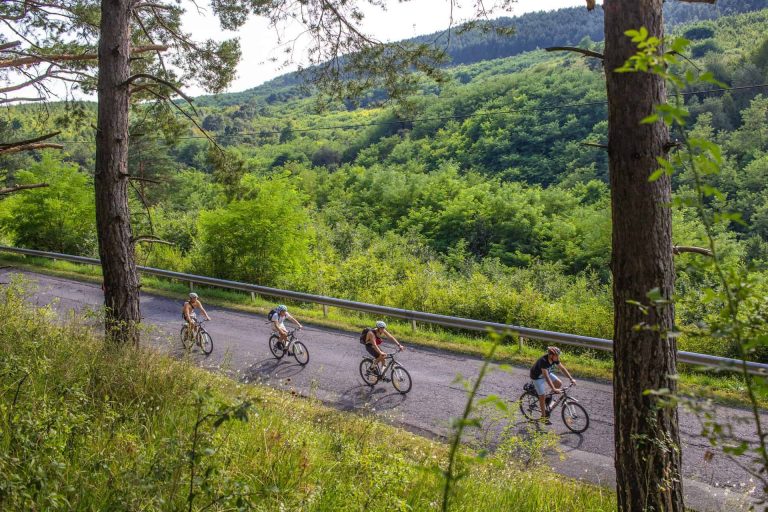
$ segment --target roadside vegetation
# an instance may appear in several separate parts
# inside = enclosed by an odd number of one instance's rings
[[[135,350],[103,345],[77,317],[61,323],[50,308],[35,308],[25,302],[21,288],[16,282],[0,289],[0,509],[15,510],[362,510],[376,507],[389,510],[439,510],[448,447],[381,423],[370,417],[337,412],[292,391],[242,384],[146,349]],[[552,474],[542,463],[535,444],[511,434],[496,452],[483,458],[463,458],[459,469],[467,473],[454,485],[451,510],[522,510],[596,511],[616,509],[613,493]],[[523,461],[513,456],[528,453]]]
[[[488,354],[491,344],[486,335],[447,330],[438,326],[418,324],[415,332],[409,322],[393,318],[386,320],[394,333],[405,342],[482,357]],[[699,369],[681,363],[680,368],[680,389],[682,394],[711,399],[716,402],[743,406],[747,405],[744,381],[737,373]],[[80,265],[62,261],[0,253],[0,264],[47,274],[101,283],[100,269],[94,266]],[[291,311],[314,324],[340,329],[355,334],[362,328],[372,325],[377,318],[365,314],[329,307],[326,316],[321,306],[309,304],[291,304]],[[257,295],[253,298],[245,293],[195,285],[195,290],[203,296],[206,303],[265,315],[275,305],[275,300]],[[588,378],[608,381],[612,380],[612,363],[610,354],[564,346],[568,367],[580,378]],[[515,337],[509,336],[495,349],[494,360],[528,367],[541,356],[544,344],[531,340],[521,341]],[[189,291],[189,285],[145,275],[142,279],[142,291],[182,300]],[[761,406],[768,409],[768,390],[758,390],[758,400]]]

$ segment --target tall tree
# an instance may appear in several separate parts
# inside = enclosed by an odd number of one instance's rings
[[[644,27],[652,37],[663,38],[663,0],[605,0],[605,49],[604,60],[608,101],[608,147],[612,210],[612,244],[611,269],[613,276],[614,322],[614,407],[615,461],[619,510],[625,511],[684,511],[677,409],[662,406],[653,391],[676,390],[676,343],[674,335],[674,308],[672,300],[675,276],[671,227],[671,182],[667,174],[652,182],[648,179],[659,166],[658,158],[665,157],[670,147],[669,129],[662,121],[641,125],[642,120],[653,113],[655,106],[666,102],[666,84],[662,77],[651,73],[629,74],[616,72],[637,50],[626,32]]]

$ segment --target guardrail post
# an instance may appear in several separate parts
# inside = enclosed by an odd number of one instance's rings
[[[325,304],[322,305],[323,313],[324,318],[328,318],[328,306]]]
[[[191,293],[192,292],[194,291],[194,284],[191,280],[189,283],[189,287]]]
[[[522,352],[524,345],[525,338],[521,336],[518,336],[518,347],[520,352]]]
[[[255,292],[250,292],[250,294],[252,302],[256,302]]]
[[[416,320],[412,318],[411,323],[412,332],[415,332],[417,328]]]

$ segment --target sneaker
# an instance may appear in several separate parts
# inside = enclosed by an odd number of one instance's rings
[[[549,411],[551,410],[555,400],[553,396],[551,396],[547,398],[545,404],[546,410]]]

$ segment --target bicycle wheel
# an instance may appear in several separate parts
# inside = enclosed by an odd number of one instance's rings
[[[274,334],[269,337],[269,348],[274,357],[278,359],[282,358],[285,353],[285,349],[280,342],[279,335]]]
[[[409,392],[412,386],[412,381],[409,372],[404,367],[399,364],[395,364],[391,372],[392,383],[396,390],[402,394],[405,394]]]
[[[532,421],[538,421],[541,417],[541,411],[538,396],[525,391],[520,397],[519,401],[520,405],[520,409],[524,417]]]
[[[361,362],[359,368],[361,376],[364,382],[369,386],[374,386],[378,382],[379,378],[378,372],[376,368],[376,363],[370,358],[364,358]]]
[[[562,413],[562,419],[566,427],[574,433],[583,433],[589,426],[589,417],[584,407],[575,402],[568,400],[563,404]]]
[[[292,346],[292,354],[298,363],[303,366],[307,364],[309,361],[310,356],[307,347],[303,343],[299,341],[295,341]]]
[[[212,337],[205,331],[201,331],[199,334],[198,342],[204,354],[208,355],[212,352],[213,348],[213,344]]]
[[[180,331],[180,337],[182,345],[186,350],[192,347],[193,341],[188,333],[188,326],[184,325]]]

